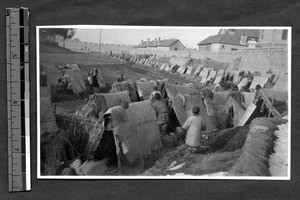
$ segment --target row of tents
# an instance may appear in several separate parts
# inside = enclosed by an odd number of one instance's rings
[[[208,58],[198,61],[190,59],[183,58],[177,59],[175,63],[170,60],[169,62],[165,62],[155,59],[154,57],[148,58],[132,56],[130,57],[123,57],[119,56],[118,59],[126,60],[132,63],[143,65],[149,67],[163,71],[176,73],[177,72],[188,80],[192,82],[205,84],[208,81],[213,80],[214,85],[216,86],[219,84],[223,77],[228,75],[233,76],[233,84],[237,84],[240,90],[248,81],[247,78],[243,78],[240,74],[241,72],[237,70],[233,70],[229,63],[223,63],[212,60]],[[288,90],[288,74],[274,74],[271,72],[262,74],[258,73],[253,73],[254,75],[253,83],[249,88],[254,89],[257,84],[263,86],[269,82],[268,87],[276,90]],[[181,62],[177,61],[179,59]]]

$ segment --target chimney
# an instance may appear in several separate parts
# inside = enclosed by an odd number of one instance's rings
[[[154,46],[158,45],[157,44],[157,38],[155,38],[154,42]]]
[[[159,38],[158,36],[158,44],[160,44],[161,40],[160,36]]]
[[[235,34],[235,30],[233,29],[229,29],[229,35],[234,35]]]
[[[143,45],[143,39],[141,39],[141,45]]]
[[[147,42],[147,46],[149,46],[150,40],[150,38],[148,38]]]

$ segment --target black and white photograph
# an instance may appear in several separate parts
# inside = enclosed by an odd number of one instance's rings
[[[264,27],[258,26],[216,27],[161,26],[63,25],[61,26],[36,26],[37,60],[37,178],[42,179],[242,179],[265,180],[291,180],[291,27]]]

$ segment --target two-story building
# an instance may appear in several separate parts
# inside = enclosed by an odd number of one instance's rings
[[[288,30],[286,29],[262,29],[261,31],[260,29],[259,40],[259,45],[263,47],[286,47],[288,42],[287,43],[288,35]]]
[[[259,34],[259,30],[257,29],[220,29],[217,35],[210,36],[197,44],[200,51],[214,52],[227,51],[239,51],[243,49],[248,47],[249,43],[253,44],[254,43],[258,44]]]

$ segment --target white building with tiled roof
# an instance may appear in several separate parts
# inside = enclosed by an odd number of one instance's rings
[[[183,44],[177,39],[165,39],[161,40],[160,37],[158,37],[151,41],[150,41],[149,37],[147,41],[143,41],[143,39],[139,45],[135,46],[136,49],[144,49],[156,51],[177,51],[184,50],[185,48]]]
[[[258,42],[259,36],[259,30],[257,29],[220,29],[218,34],[216,35],[210,36],[197,44],[199,48],[200,51],[216,52],[225,51],[239,51],[249,46],[248,42],[251,41],[250,43],[257,42]]]

